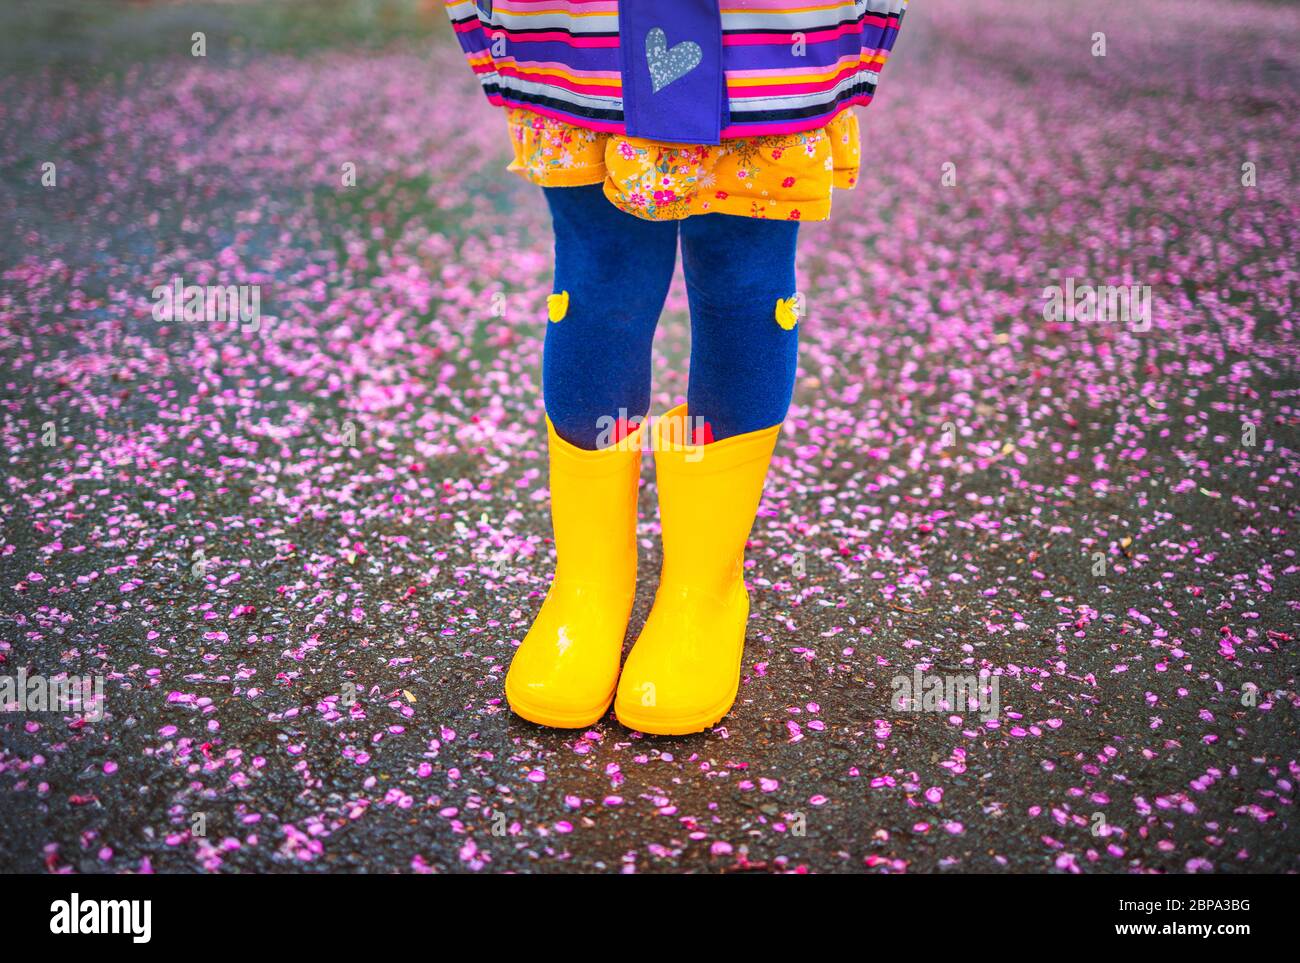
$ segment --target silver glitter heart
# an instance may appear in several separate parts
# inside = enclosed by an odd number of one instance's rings
[[[664,87],[683,76],[699,65],[702,59],[702,51],[697,43],[687,40],[668,48],[666,35],[663,29],[655,27],[646,34],[646,57],[652,81],[653,91],[657,93]]]

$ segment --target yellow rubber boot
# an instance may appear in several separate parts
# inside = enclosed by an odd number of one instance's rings
[[[683,445],[686,408],[681,405],[654,422],[656,467],[664,556],[660,583],[650,615],[624,666],[615,702],[616,716],[626,726],[646,733],[668,735],[699,732],[719,722],[736,701],[750,600],[743,582],[743,552],[760,502],[764,481],[781,425],[703,445]]]
[[[551,510],[557,557],[556,572],[542,608],[511,662],[505,684],[506,699],[515,713],[534,723],[563,729],[591,726],[605,715],[613,698],[623,643],[635,593],[637,557],[636,514],[643,425],[612,447],[594,451],[581,449],[560,438],[548,418]]]

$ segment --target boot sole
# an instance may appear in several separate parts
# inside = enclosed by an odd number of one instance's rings
[[[735,677],[730,696],[723,702],[717,704],[706,712],[672,718],[652,717],[637,718],[635,709],[630,712],[615,701],[614,712],[619,722],[627,728],[650,735],[689,735],[699,733],[716,725],[731,711],[737,697],[744,655],[744,646],[748,616],[741,633],[741,640],[736,663]]]
[[[564,729],[573,729],[586,728],[598,722],[607,714],[614,699],[613,691],[599,708],[581,711],[561,711],[553,708],[534,705],[512,693],[511,688],[507,683],[505,689],[506,699],[511,709],[515,714],[529,722],[546,727]]]
[[[734,704],[739,683],[726,703],[705,713],[691,716],[663,719],[640,719],[615,705],[615,714],[619,722],[627,728],[649,735],[660,735],[665,736],[697,734],[716,725],[729,713]]]

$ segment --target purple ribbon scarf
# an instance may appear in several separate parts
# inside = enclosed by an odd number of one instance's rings
[[[624,117],[628,135],[671,142],[718,145],[721,131],[728,121],[728,102],[722,60],[722,33],[718,0],[620,0],[618,7]]]

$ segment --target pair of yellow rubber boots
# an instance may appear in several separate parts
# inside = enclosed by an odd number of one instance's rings
[[[506,697],[514,712],[531,722],[559,728],[584,728],[604,717],[612,700],[618,720],[629,728],[652,734],[673,735],[699,732],[719,722],[733,706],[739,685],[749,601],[743,582],[743,554],[781,425],[703,445],[688,444],[684,404],[652,422],[664,558],[655,604],[620,674],[620,657],[637,585],[636,507],[644,424],[614,447],[594,451],[577,448],[560,438],[548,420],[552,517],[557,556],[556,575],[539,614],[512,661],[505,684]]]

